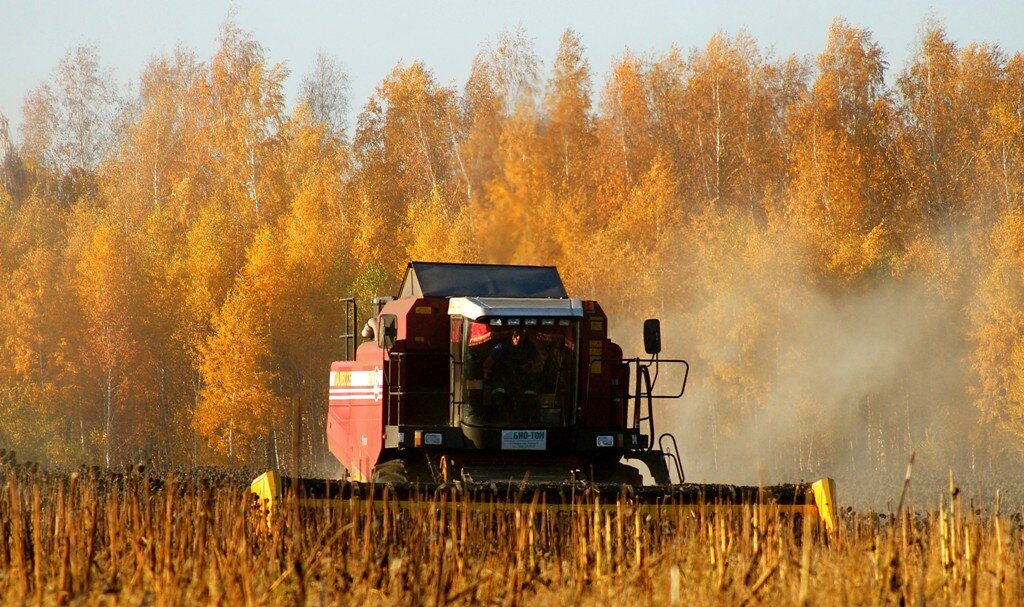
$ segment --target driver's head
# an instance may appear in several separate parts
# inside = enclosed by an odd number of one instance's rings
[[[519,346],[521,342],[522,338],[522,333],[520,329],[517,329],[513,331],[511,338],[511,344],[514,346]]]

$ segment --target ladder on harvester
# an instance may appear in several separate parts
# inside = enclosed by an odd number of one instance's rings
[[[344,307],[344,318],[343,333],[339,336],[344,345],[345,351],[345,360],[355,360],[358,318],[356,301],[355,297],[347,297],[340,300]]]
[[[669,471],[669,463],[675,472],[676,482],[680,484],[685,483],[685,476],[680,457],[676,438],[670,433],[662,433],[658,439],[656,452],[654,443],[655,433],[653,399],[668,399],[673,400],[683,397],[689,373],[689,365],[687,361],[679,359],[660,360],[656,355],[649,361],[645,362],[638,358],[625,361],[636,366],[634,393],[630,397],[634,401],[633,412],[633,426],[651,438],[642,455],[637,458],[646,463],[654,476],[658,476],[654,470],[661,470],[662,482],[671,482]],[[654,383],[651,377],[650,368],[654,366],[656,379],[659,364],[683,365],[683,377],[678,394],[658,395],[653,393]],[[646,433],[641,427],[646,424]]]

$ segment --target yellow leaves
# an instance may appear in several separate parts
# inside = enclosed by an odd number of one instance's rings
[[[541,207],[551,190],[538,122],[538,117],[530,106],[520,105],[513,116],[504,123],[497,152],[500,167],[497,174],[484,185],[487,207],[473,219],[479,232],[487,235],[487,246],[481,251],[484,261],[503,263],[521,256],[522,241],[528,232],[527,227],[544,221],[541,217]]]
[[[476,238],[470,218],[465,211],[443,201],[439,192],[435,190],[429,198],[411,203],[408,208],[406,218],[402,225],[403,239],[407,243],[406,252],[410,261],[470,262],[477,258],[475,250]]]
[[[353,206],[347,197],[350,150],[339,140],[324,137],[324,127],[299,108],[290,119],[285,113],[284,66],[271,64],[252,37],[228,22],[212,60],[201,64],[186,50],[152,61],[141,78],[140,96],[117,135],[118,147],[92,172],[49,173],[30,163],[22,174],[15,156],[0,168],[0,183],[17,185],[17,201],[0,190],[0,284],[17,292],[0,300],[0,376],[6,381],[43,384],[55,425],[78,428],[77,437],[90,456],[131,457],[151,447],[165,454],[189,455],[190,418],[202,388],[203,364],[214,385],[205,392],[201,426],[212,436],[227,426],[247,437],[257,431],[242,409],[218,408],[227,395],[275,409],[284,397],[299,395],[312,416],[318,409],[320,384],[313,381],[332,356],[338,299],[357,270],[349,267]],[[53,142],[71,141],[76,133],[50,133],[53,99],[38,95],[41,155]],[[263,392],[249,390],[226,371],[225,356],[256,353],[248,364]],[[451,142],[447,123],[436,116],[438,148]],[[240,342],[232,354],[230,340],[253,329],[257,342]],[[74,162],[88,163],[101,149],[81,150]],[[288,381],[269,381],[282,368]],[[268,410],[256,410],[263,426]],[[231,414],[218,422],[219,410]]]
[[[58,372],[53,358],[57,355],[60,347],[55,334],[59,329],[55,324],[60,311],[56,300],[61,294],[57,287],[58,279],[58,269],[54,253],[44,248],[37,248],[27,252],[20,265],[11,275],[4,289],[12,295],[2,310],[6,340],[2,347],[15,380],[31,381],[40,384],[51,381]],[[0,373],[5,370],[6,364],[0,364]]]
[[[842,280],[853,280],[863,276],[867,270],[888,259],[885,254],[889,236],[885,221],[900,192],[892,190],[889,176],[896,170],[882,143],[889,129],[891,114],[881,89],[884,66],[880,49],[871,39],[869,31],[853,28],[838,19],[832,26],[827,47],[819,57],[820,73],[804,103],[795,110],[790,129],[792,134],[791,165],[792,176],[787,207],[805,241],[825,274]]]
[[[6,186],[2,183],[0,183],[0,217],[3,221],[2,225],[6,226],[13,211],[12,207],[13,201],[11,196]]]
[[[881,260],[885,244],[886,231],[882,223],[871,228],[866,234],[827,233],[820,238],[830,244],[824,253],[823,266],[833,276],[844,279],[857,279]]]
[[[599,299],[621,328],[634,316],[680,317],[689,342],[678,351],[695,351],[722,411],[739,416],[771,406],[771,394],[811,350],[790,352],[786,332],[816,286],[837,297],[875,286],[877,278],[927,279],[931,293],[972,311],[969,330],[979,382],[978,406],[1008,420],[1024,399],[1024,249],[1019,208],[1024,190],[1024,60],[986,44],[957,47],[940,28],[928,27],[894,91],[886,87],[884,55],[870,33],[839,20],[832,25],[813,80],[809,61],[775,58],[748,34],[716,33],[703,47],[646,58],[628,53],[611,66],[596,108],[583,40],[567,30],[542,91],[537,59],[523,31],[480,53],[464,91],[441,83],[423,62],[400,63],[382,81],[362,113],[351,144],[342,136],[343,117],[311,98],[288,113],[283,92],[287,72],[248,34],[229,21],[212,58],[202,63],[185,51],[153,61],[143,74],[137,110],[95,172],[50,173],[25,159],[3,174],[0,196],[0,285],[13,294],[2,301],[0,374],[22,383],[63,374],[51,387],[63,395],[85,385],[75,400],[92,413],[105,398],[123,410],[158,402],[161,424],[194,416],[191,427],[220,452],[251,459],[288,398],[297,398],[307,419],[324,419],[323,368],[337,353],[338,298],[356,292],[363,310],[371,296],[390,292],[409,259],[557,264],[574,295]],[[55,141],[44,120],[26,147]],[[29,98],[28,109],[45,118],[47,93]],[[46,311],[46,301],[67,299],[69,313]],[[111,435],[86,426],[80,437]],[[335,72],[316,86],[340,83]],[[124,442],[141,448],[142,432]]]
[[[244,284],[231,292],[224,305],[213,318],[213,333],[200,348],[201,362],[200,369],[203,385],[193,419],[193,425],[215,452],[245,462],[255,462],[262,453],[258,448],[283,416],[283,399],[275,395],[272,386],[274,375],[266,369],[271,356],[264,314],[258,304],[250,295]]]
[[[323,283],[332,279],[330,272],[335,268],[340,246],[339,239],[346,229],[345,209],[341,205],[343,186],[341,179],[342,165],[333,154],[323,154],[317,142],[320,133],[314,129],[305,129],[303,137],[317,137],[302,140],[304,145],[314,145],[318,147],[304,147],[305,157],[294,154],[289,158],[287,173],[296,184],[289,188],[282,188],[291,193],[287,214],[278,222],[282,232],[283,254],[291,265],[312,284]]]
[[[543,136],[548,166],[551,170],[549,187],[558,188],[558,193],[563,194],[579,187],[584,174],[588,151],[592,143],[592,120],[590,115],[591,79],[589,64],[585,58],[583,44],[577,33],[567,29],[563,34],[556,55],[545,99],[545,104],[548,114]]]
[[[1,180],[0,183],[0,276],[10,270],[8,266],[12,261],[14,246],[13,241],[16,218],[13,206],[13,200]]]
[[[264,302],[281,302],[286,300],[285,295],[289,287],[289,275],[295,270],[294,266],[286,261],[285,252],[276,231],[265,226],[257,231],[247,250],[244,275],[253,293],[257,293]]]
[[[983,134],[983,146],[986,172],[991,176],[992,189],[1000,201],[1000,207],[1004,210],[1018,209],[1024,187],[1020,168],[1024,165],[1024,123],[1019,112],[1020,108],[1015,106],[1012,98],[1002,98],[992,105],[987,114],[988,121]]]
[[[90,230],[89,236],[76,267],[79,278],[77,285],[81,295],[85,310],[99,318],[113,316],[122,301],[118,301],[117,294],[124,294],[124,281],[127,277],[123,263],[123,249],[119,246],[123,241],[116,232],[114,227],[101,218],[95,225],[87,226]]]
[[[602,209],[610,209],[616,198],[622,195],[649,163],[652,155],[655,151],[651,136],[652,118],[648,102],[645,71],[641,61],[629,53],[613,66],[602,96],[602,119],[597,126],[598,153],[594,163],[598,172],[596,181]]]
[[[916,52],[897,81],[906,109],[906,129],[899,135],[909,187],[915,198],[916,223],[925,231],[941,231],[947,221],[966,224],[989,215],[1000,199],[1009,204],[1014,196],[1007,169],[1014,161],[1006,147],[1001,150],[999,130],[1010,125],[998,125],[999,111],[992,112],[994,105],[1011,101],[1018,94],[1005,89],[1009,84],[1006,59],[999,47],[972,44],[959,49],[939,24],[929,23]]]
[[[608,268],[598,270],[599,277],[590,292],[606,293],[607,305],[611,311],[622,310],[640,316],[657,314],[663,306],[663,285],[670,284],[677,268],[674,243],[682,222],[677,179],[671,163],[665,155],[659,153],[629,193],[624,203],[609,219],[597,242],[587,239],[569,243],[566,248],[571,276],[577,272],[576,267],[592,264],[595,249],[611,262]]]
[[[283,82],[288,70],[281,64],[268,67],[262,48],[247,34],[229,22],[222,31],[220,46],[209,67],[194,80],[188,94],[190,103],[186,108],[184,119],[185,136],[190,140],[186,150],[196,171],[241,224],[246,225],[273,218],[283,211],[281,202],[272,185],[280,150],[275,134],[284,120],[284,103]]]
[[[241,264],[240,255],[232,235],[232,225],[224,209],[217,204],[205,207],[183,236],[185,246],[179,252],[178,264],[184,288],[182,295],[185,318],[191,317],[197,323],[204,323],[220,304],[231,286],[234,274]]]
[[[1024,216],[1019,212],[1012,212],[996,225],[991,235],[991,264],[980,282],[978,293],[970,308],[973,330],[974,350],[972,354],[973,367],[978,379],[974,402],[987,418],[997,420],[1019,436],[1024,436]]]
[[[556,130],[569,130],[584,127],[590,105],[591,80],[589,64],[585,57],[585,49],[581,39],[575,31],[568,29],[562,33],[559,48],[555,57],[551,79],[549,83],[546,106],[550,107],[552,122]],[[579,139],[572,142],[578,145]]]
[[[678,137],[680,145],[677,155],[684,198],[703,205],[744,206],[752,212],[766,214],[778,203],[774,192],[785,177],[785,144],[782,136],[785,118],[791,104],[796,100],[794,91],[804,87],[800,70],[788,70],[771,57],[763,54],[747,32],[732,36],[717,32],[704,48],[691,50],[681,90],[666,115],[671,125],[671,136],[662,136],[661,146]]]
[[[357,132],[356,148],[371,151],[360,159],[371,170],[384,171],[379,176],[389,182],[389,187],[381,193],[381,202],[385,202],[388,211],[399,211],[408,199],[427,195],[449,177],[454,166],[451,138],[456,114],[454,90],[438,85],[433,76],[418,60],[407,67],[397,66],[378,88],[374,104],[370,105],[366,113],[372,114],[372,119],[362,120]]]

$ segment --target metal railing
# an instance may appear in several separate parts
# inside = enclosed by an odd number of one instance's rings
[[[602,363],[616,363],[634,367],[633,373],[634,385],[633,391],[622,394],[594,395],[592,391],[590,379],[594,374],[588,372],[587,385],[587,399],[609,400],[609,417],[613,414],[617,399],[625,398],[627,406],[632,406],[632,411],[626,410],[626,420],[632,418],[631,428],[651,437],[647,447],[648,451],[654,447],[655,428],[653,400],[673,400],[681,398],[685,391],[689,374],[689,363],[682,359],[645,359],[637,358],[621,359],[597,358],[590,361],[590,367]],[[683,375],[678,391],[665,394],[654,394],[653,390],[660,370],[660,365],[682,367]],[[652,380],[650,370],[653,366],[656,371]],[[647,432],[642,427],[645,423]]]
[[[465,403],[465,395],[467,388],[462,381],[463,369],[465,362],[450,355],[451,360],[449,378],[449,385],[451,388],[451,400],[449,410],[449,419],[451,424],[456,424],[462,420],[462,408]],[[455,385],[461,385],[460,398],[456,398],[455,393]]]
[[[685,483],[685,476],[680,457],[677,443],[675,437],[670,433],[664,433],[659,437],[658,444],[659,449],[667,460],[673,462],[679,484]],[[670,449],[666,448],[665,444],[666,438],[670,443]]]
[[[352,296],[339,300],[344,306],[344,319],[343,332],[340,337],[344,344],[345,350],[345,360],[351,361],[355,359],[358,319],[356,299]]]

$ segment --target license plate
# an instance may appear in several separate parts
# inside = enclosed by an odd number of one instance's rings
[[[546,450],[546,430],[506,430],[502,432],[502,450]]]

